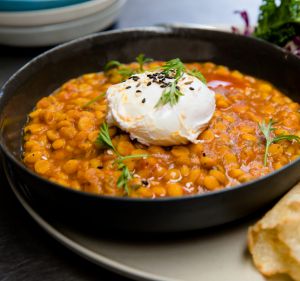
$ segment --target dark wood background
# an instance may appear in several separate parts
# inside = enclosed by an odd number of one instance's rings
[[[16,200],[5,179],[1,170],[0,173],[0,281],[53,281],[60,281],[71,280],[78,281],[87,280],[124,281],[129,280],[90,263],[72,253],[46,234],[27,214]],[[110,28],[120,28],[136,26],[144,26],[169,22],[179,22],[205,24],[241,24],[239,17],[232,12],[245,9],[249,12],[253,25],[256,20],[260,0],[218,0],[213,1],[199,0],[128,0],[117,23]],[[47,48],[30,49],[0,46],[0,85],[15,71],[26,62]]]

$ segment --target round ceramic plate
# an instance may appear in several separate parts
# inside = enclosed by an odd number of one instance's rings
[[[49,234],[69,249],[92,262],[135,280],[168,281],[197,281],[201,280],[210,281],[222,280],[239,281],[261,281],[265,280],[254,268],[246,247],[247,227],[254,222],[253,220],[229,225],[199,232],[176,234],[170,234],[161,238],[143,239],[133,234],[131,239],[121,237],[112,239],[90,232],[88,233],[62,224],[52,219],[47,219],[38,213],[29,202],[26,196],[26,186],[16,179],[8,166],[4,165],[5,172],[13,191],[20,202],[32,218]],[[275,279],[279,281],[288,279]]]
[[[14,46],[30,47],[47,46],[58,44],[64,42],[104,29],[113,23],[117,18],[126,0],[116,0],[113,4],[98,13],[81,18],[63,23],[56,24],[36,27],[0,27],[0,44]]]
[[[96,264],[135,280],[160,281],[197,281],[201,280],[210,281],[267,281],[253,266],[251,258],[247,249],[247,228],[260,218],[263,214],[258,214],[254,217],[245,219],[241,222],[190,233],[170,234],[159,238],[143,239],[137,234],[132,234],[131,239],[121,237],[107,238],[91,231],[87,232],[64,225],[50,218],[43,217],[30,202],[30,197],[26,191],[26,186],[15,178],[8,166],[3,165],[7,177],[14,193],[27,212],[46,232],[72,251],[86,259]],[[197,27],[229,31],[230,27],[226,25],[207,26],[201,25],[192,25]],[[272,281],[292,281],[288,277],[281,276],[267,280]]]
[[[117,1],[115,0],[91,0],[91,1],[69,6],[52,9],[48,9],[36,11],[16,12],[0,12],[0,26],[20,27],[35,26],[53,24],[65,22],[73,20],[97,13],[105,9]]]

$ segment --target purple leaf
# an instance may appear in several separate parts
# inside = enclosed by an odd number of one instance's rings
[[[235,14],[239,14],[241,17],[244,23],[244,29],[243,31],[239,31],[239,29],[235,27],[232,27],[232,29],[233,33],[242,34],[247,36],[251,35],[253,31],[250,26],[250,22],[249,17],[247,11],[243,10],[241,11],[234,11]]]

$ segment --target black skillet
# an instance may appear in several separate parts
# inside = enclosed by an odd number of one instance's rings
[[[269,81],[294,100],[300,102],[300,60],[295,57],[272,45],[256,39],[217,31],[181,27],[149,27],[107,32],[88,36],[54,48],[34,59],[13,75],[3,87],[0,96],[0,122],[1,126],[0,143],[5,161],[14,172],[14,176],[22,179],[23,189],[35,205],[55,217],[74,223],[80,227],[94,227],[113,230],[153,232],[183,231],[204,228],[223,224],[243,217],[259,209],[285,193],[300,179],[300,159],[262,178],[231,188],[199,195],[178,198],[152,199],[138,199],[98,196],[76,191],[60,186],[40,177],[25,167],[21,160],[22,131],[27,115],[40,98],[48,95],[66,81],[85,73],[101,71],[106,61],[114,59],[124,62],[132,62],[137,54],[141,53],[158,60],[167,60],[178,57],[185,61],[211,61]]]

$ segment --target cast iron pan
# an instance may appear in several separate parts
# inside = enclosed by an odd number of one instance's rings
[[[243,217],[259,209],[285,193],[294,184],[300,179],[300,159],[277,171],[257,180],[231,188],[194,196],[151,200],[147,199],[117,198],[102,196],[98,196],[76,191],[60,186],[42,178],[30,171],[21,162],[22,128],[26,121],[26,116],[41,97],[46,96],[68,80],[86,73],[100,71],[107,60],[115,59],[124,62],[132,62],[137,54],[141,53],[158,60],[167,60],[178,57],[185,61],[211,61],[269,81],[294,100],[299,102],[300,82],[300,60],[276,47],[260,40],[228,33],[194,28],[176,27],[156,27],[154,28],[139,28],[101,33],[85,37],[57,47],[34,59],[17,72],[4,86],[0,95],[0,122],[1,126],[0,143],[5,160],[14,172],[14,176],[22,179],[28,195],[33,203],[56,218],[73,223],[79,226],[122,231],[158,232],[181,231],[204,228],[226,223]]]

